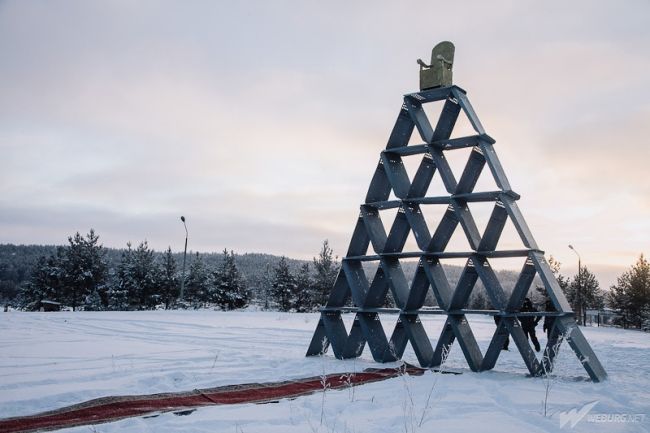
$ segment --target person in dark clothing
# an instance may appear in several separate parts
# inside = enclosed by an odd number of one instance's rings
[[[543,330],[546,331],[547,337],[549,340],[550,338],[550,334],[555,321],[555,317],[551,316],[544,316]],[[545,311],[550,312],[555,312],[556,310],[551,300],[550,299],[546,301],[545,307]]]
[[[502,350],[506,350],[507,352],[509,345],[509,334],[507,334],[506,337],[506,339],[502,348]],[[498,326],[500,322],[500,317],[498,316],[494,316],[494,321],[498,328]]]
[[[535,328],[542,317],[534,316],[523,316],[519,318],[523,332],[527,336],[533,344],[536,352],[540,352],[540,345],[535,333]],[[529,298],[525,298],[522,306],[519,312],[537,312],[538,310],[533,306],[532,302]]]

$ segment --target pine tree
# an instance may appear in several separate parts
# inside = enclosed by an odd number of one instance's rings
[[[234,252],[228,253],[227,249],[223,250],[223,260],[219,268],[213,274],[213,284],[210,293],[211,301],[215,303],[223,309],[230,310],[242,308],[248,305],[250,295],[245,282],[237,267]]]
[[[64,297],[70,304],[74,310],[94,291],[105,298],[108,269],[105,257],[105,251],[102,245],[98,243],[99,237],[92,228],[85,238],[78,233],[68,238],[69,245],[65,250],[65,259],[63,263],[63,280],[65,291]],[[103,300],[105,306],[106,299]]]
[[[42,256],[39,258],[32,271],[30,281],[23,287],[21,295],[21,304],[28,309],[33,309],[37,303],[43,300],[62,301],[62,281],[63,269],[61,268],[64,252],[63,247],[59,247],[56,254],[53,254],[48,257]]]
[[[604,306],[604,296],[600,289],[599,284],[594,274],[589,271],[586,266],[582,266],[578,273],[568,285],[564,291],[567,298],[574,311],[585,311],[585,309],[602,309]],[[578,299],[580,299],[583,308],[578,308]],[[580,298],[578,298],[578,291],[580,294]]]
[[[87,295],[84,301],[84,310],[89,311],[101,311],[105,309],[105,307],[99,294],[97,290],[93,290],[89,295]]]
[[[108,296],[109,298],[109,308],[113,310],[123,311],[129,309],[129,302],[130,294],[136,292],[136,284],[133,278],[133,269],[134,265],[132,245],[128,241],[127,249],[122,252],[120,261],[117,268],[116,280],[109,290]]]
[[[560,287],[565,295],[566,296],[569,291],[570,279],[560,274],[561,263],[552,256],[550,256],[548,260],[549,267],[550,267]],[[550,298],[544,286],[537,286],[535,289],[538,294],[542,297],[543,305],[547,305],[550,300]]]
[[[132,273],[131,277],[134,284],[132,290],[129,294],[129,301],[132,306],[137,309],[153,309],[158,302],[160,297],[157,291],[157,283],[159,279],[159,270],[157,264],[154,259],[154,251],[150,249],[145,239],[133,252],[132,260]]]
[[[618,278],[616,285],[612,286],[608,296],[608,300],[611,307],[624,317],[622,319],[624,326],[641,327],[644,321],[650,319],[650,265],[642,253],[637,262],[627,271]]]
[[[272,287],[273,279],[271,265],[267,262],[264,267],[264,272],[261,279],[261,286],[260,290],[263,298],[263,310],[269,310],[273,288]]]
[[[333,255],[333,251],[329,246],[328,240],[324,240],[321,251],[320,252],[318,258],[313,258],[313,263],[315,272],[313,282],[314,304],[320,306],[326,304],[331,290],[333,286],[339,271],[339,263]]]
[[[487,307],[488,303],[486,297],[483,292],[482,290],[477,290],[473,295],[471,299],[470,306],[472,309],[483,310],[489,308]]]
[[[171,248],[172,247],[168,247],[161,260],[160,271],[158,285],[158,290],[160,295],[160,299],[164,304],[166,310],[171,306],[178,297],[180,292],[179,283],[180,280],[178,276],[176,264]]]
[[[295,303],[294,307],[297,312],[303,312],[310,311],[314,308],[315,302],[315,292],[313,286],[313,281],[311,277],[309,263],[304,263],[299,270],[295,279],[296,283],[296,290]]]
[[[185,291],[184,298],[196,308],[202,307],[209,300],[210,282],[209,272],[199,253],[197,252],[190,266],[185,286]]]
[[[274,277],[272,285],[272,296],[280,311],[289,311],[295,306],[296,286],[295,278],[290,271],[288,265],[286,258],[283,256],[274,270]]]

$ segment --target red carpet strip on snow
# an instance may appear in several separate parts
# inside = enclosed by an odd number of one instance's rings
[[[400,368],[367,369],[359,373],[339,373],[280,382],[243,384],[196,390],[184,392],[143,395],[103,397],[75,405],[34,415],[4,419],[0,419],[0,433],[21,433],[51,430],[63,428],[109,422],[130,417],[158,414],[164,412],[179,411],[206,406],[248,403],[264,403],[311,394],[325,389],[336,389],[384,380],[404,374],[415,375],[423,375],[423,369],[407,365]]]

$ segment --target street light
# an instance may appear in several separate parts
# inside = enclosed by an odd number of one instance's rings
[[[188,233],[187,228],[185,222],[186,221],[184,216],[179,217],[183,223],[186,233],[183,260],[182,274],[181,287],[179,299],[183,300],[184,295],[185,281],[186,257],[187,249],[188,237]]]
[[[584,325],[585,321],[583,318],[582,293],[582,274],[581,259],[580,255],[576,249],[571,245],[567,245],[578,257],[578,263],[579,267],[578,272],[578,283],[576,297],[576,301],[578,309],[578,324]]]

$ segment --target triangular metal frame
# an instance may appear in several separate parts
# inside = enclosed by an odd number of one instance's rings
[[[343,359],[359,357],[367,343],[374,359],[379,362],[391,362],[401,358],[409,341],[422,367],[440,366],[443,354],[457,339],[472,372],[493,369],[507,335],[512,337],[531,375],[537,376],[551,370],[559,336],[563,335],[594,382],[605,380],[607,374],[575,322],[573,312],[516,204],[519,197],[512,189],[493,147],[495,142],[485,131],[462,88],[450,86],[404,95],[404,101],[386,147],[382,152],[354,230],[348,250],[307,352],[308,356],[323,354],[331,344],[335,357]],[[532,314],[518,312],[535,276],[539,276],[557,312],[533,313],[556,317],[542,362],[538,360],[516,318]],[[526,261],[511,295],[508,299],[490,264],[489,258],[525,257]],[[486,353],[482,354],[465,315],[477,313],[498,316],[500,320]],[[434,349],[418,317],[422,314],[444,314],[448,317]],[[480,278],[495,310],[467,310],[466,305],[472,290]],[[512,222],[525,248],[518,250],[497,250],[498,241],[508,219]],[[480,233],[468,207],[471,202],[494,202],[494,207],[484,232]],[[472,150],[462,175],[456,179],[445,157],[445,152],[468,147]],[[450,286],[440,260],[466,257],[466,265],[455,288]],[[420,207],[432,204],[448,206],[436,230],[431,234]],[[446,246],[459,224],[472,250],[464,252],[445,252]],[[486,164],[499,190],[486,192],[473,192],[477,182]],[[452,139],[451,135],[461,111],[465,114],[476,134]],[[433,128],[422,106],[433,101],[445,101],[439,119]],[[382,313],[395,313],[400,316],[389,340],[385,334],[379,318]],[[418,268],[410,285],[404,275],[400,259],[419,258]],[[435,173],[440,175],[448,196],[425,196]],[[411,181],[401,157],[422,154],[422,161]],[[390,230],[387,234],[380,216],[380,210],[397,208],[397,213]],[[362,266],[363,261],[380,262],[370,284]],[[438,302],[439,309],[422,309],[429,287]],[[356,312],[350,333],[346,332],[341,313]],[[414,252],[403,252],[408,235],[412,232],[419,249]],[[397,309],[381,308],[390,289]],[[416,128],[424,144],[408,144]],[[397,199],[388,200],[392,191]],[[367,253],[371,245],[374,254]],[[351,298],[354,307],[347,306]]]

